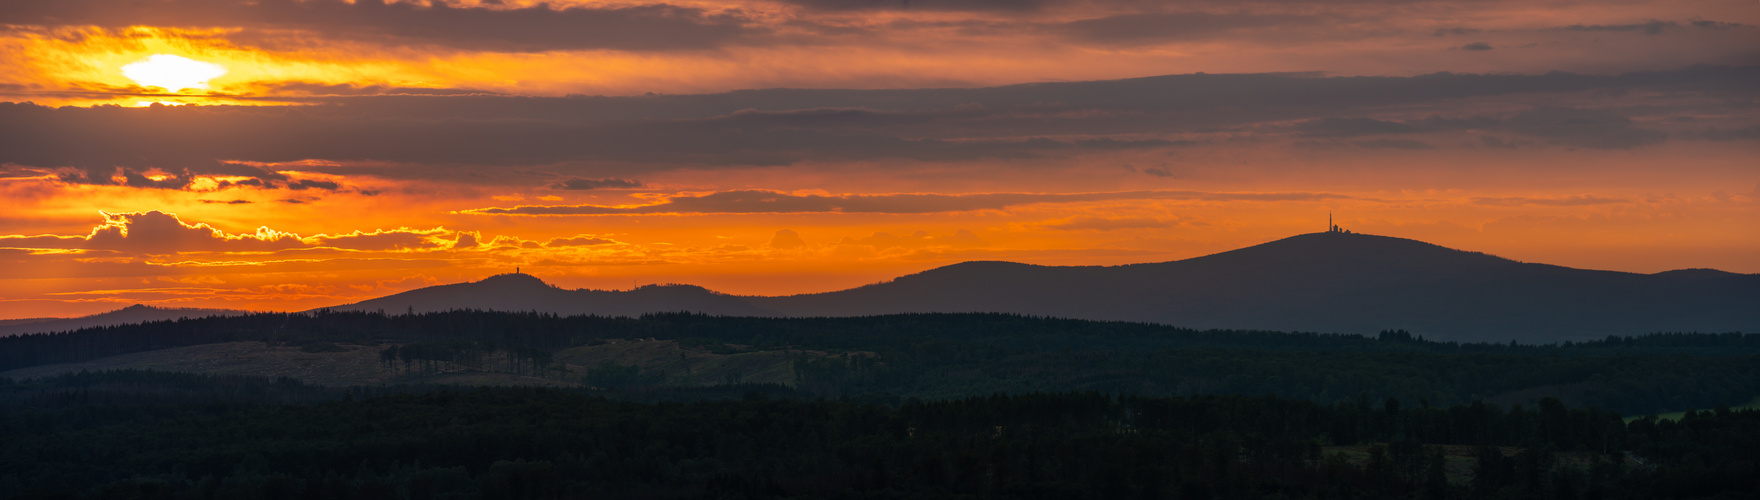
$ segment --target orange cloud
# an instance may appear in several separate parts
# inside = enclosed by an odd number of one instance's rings
[[[579,235],[569,238],[553,238],[544,243],[543,246],[548,247],[594,246],[599,245],[603,245],[618,244],[619,242],[609,239],[595,237],[591,235]]]
[[[295,249],[327,249],[373,251],[408,251],[448,249],[458,247],[458,240],[475,236],[439,228],[423,230],[405,228],[336,234],[319,234],[307,237],[259,226],[255,233],[232,234],[202,223],[188,223],[179,219],[176,214],[154,211],[141,212],[115,213],[100,212],[106,220],[85,236],[0,236],[0,247],[24,249],[83,249],[109,251],[127,254],[160,255],[184,253],[264,253]]]

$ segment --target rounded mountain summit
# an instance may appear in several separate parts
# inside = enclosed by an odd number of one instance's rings
[[[1295,236],[1255,246],[1179,261],[1112,266],[1042,266],[1005,262],[965,262],[844,291],[777,297],[728,296],[689,285],[648,286],[631,291],[562,290],[526,274],[499,275],[477,282],[431,287],[329,309],[397,312],[478,309],[631,316],[651,312],[692,311],[717,315],[762,316],[859,316],[902,313],[991,312],[1101,320],[1148,322],[1202,329],[1243,329],[1371,334],[1384,329],[1404,329],[1433,340],[1550,342],[1663,332],[1760,331],[1760,276],[1708,270],[1685,270],[1643,274],[1578,269],[1521,262],[1399,238],[1333,231]]]

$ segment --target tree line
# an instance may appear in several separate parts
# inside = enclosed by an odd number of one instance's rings
[[[1139,323],[1088,321],[1000,314],[909,314],[852,318],[775,318],[719,317],[685,313],[647,315],[635,318],[478,311],[391,315],[365,312],[271,313],[179,320],[0,338],[0,371],[172,347],[234,341],[264,341],[322,349],[336,342],[379,346],[381,363],[403,372],[479,369],[548,377],[566,376],[553,369],[557,350],[616,339],[652,338],[721,355],[753,350],[814,351],[794,361],[795,386],[818,396],[954,398],[998,392],[1091,391],[1152,396],[1220,394],[1267,395],[1332,403],[1366,396],[1452,406],[1482,399],[1507,404],[1555,396],[1571,404],[1637,415],[1745,402],[1760,393],[1760,334],[1660,334],[1549,344],[1433,342],[1407,331],[1389,330],[1375,336],[1310,333],[1187,329]],[[668,376],[623,366],[593,366],[571,376],[588,385],[648,390],[673,383]]]
[[[1680,421],[1643,419],[1628,424],[1609,412],[1546,400],[1531,408],[1483,403],[1445,407],[1365,398],[1333,404],[1260,396],[1140,397],[1090,392],[1007,394],[934,401],[906,400],[893,407],[842,400],[771,397],[755,392],[730,400],[656,404],[613,400],[582,391],[526,388],[441,390],[396,394],[357,394],[299,403],[240,400],[230,404],[105,399],[104,394],[257,385],[269,393],[299,394],[309,389],[296,382],[130,373],[0,382],[0,406],[77,386],[96,401],[36,405],[31,412],[0,412],[0,491],[10,498],[214,498],[537,499],[597,497],[694,498],[1493,498],[1740,498],[1760,487],[1760,411],[1719,409],[1690,413]],[[1450,460],[1450,451],[1464,447],[1470,457]]]

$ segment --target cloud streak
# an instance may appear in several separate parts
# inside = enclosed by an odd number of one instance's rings
[[[459,213],[477,215],[520,215],[543,216],[580,215],[833,213],[860,214],[921,214],[1004,209],[1022,205],[1046,203],[1070,203],[1121,200],[1285,201],[1317,201],[1354,198],[1339,194],[1294,192],[1278,193],[1222,193],[1187,191],[1146,191],[1079,193],[891,194],[804,195],[762,190],[731,190],[704,194],[680,194],[667,197],[659,203],[629,206],[581,205],[529,205],[506,208],[494,207],[466,210]]]
[[[626,189],[640,188],[645,185],[639,181],[624,179],[612,178],[596,179],[572,178],[559,181],[550,185],[551,189],[566,190]]]
[[[914,1],[910,0],[780,0],[784,3],[818,10],[835,11],[902,10],[971,12],[1030,12],[1040,10],[1051,4],[1058,3],[1054,0],[921,0]]]
[[[1486,129],[1526,135],[1561,146],[1624,150],[1664,142],[1668,134],[1642,127],[1626,116],[1609,110],[1548,107],[1502,116],[1437,117],[1419,121],[1389,121],[1360,116],[1402,107],[1434,107],[1453,100],[1568,92],[1658,91],[1716,99],[1741,99],[1760,78],[1760,67],[1697,67],[1673,71],[1603,76],[1567,74],[1523,75],[1432,74],[1409,77],[1323,77],[1273,74],[1181,75],[1106,81],[1037,84],[971,89],[864,90],[768,90],[681,96],[531,98],[507,96],[382,96],[315,99],[318,106],[295,108],[202,107],[61,109],[0,102],[0,166],[6,176],[51,172],[64,183],[189,189],[197,177],[244,176],[211,186],[331,190],[347,188],[326,179],[292,179],[277,170],[252,166],[310,160],[494,167],[575,162],[586,165],[647,164],[647,171],[685,166],[769,166],[814,161],[1029,159],[1109,151],[1166,149],[1190,144],[1165,136],[1228,131],[1233,138],[1254,137],[1268,124],[1298,120],[1300,133],[1317,137],[1348,137],[1428,131]],[[527,180],[565,189],[634,187],[623,177],[636,171],[592,168],[572,173],[586,175]],[[423,177],[446,169],[377,170],[380,175]],[[314,165],[301,170],[357,174],[361,169]],[[1368,142],[1366,146],[1399,147],[1393,143]]]
[[[142,25],[189,28],[230,27],[302,30],[327,39],[349,39],[509,52],[537,52],[553,50],[605,49],[636,51],[702,50],[727,45],[768,31],[736,11],[720,12],[661,3],[625,6],[600,6],[458,7],[435,1],[425,6],[410,2],[319,0],[162,0],[151,2],[119,2],[100,0],[13,1],[0,8],[0,24],[55,26],[64,25],[91,25],[116,28]]]
[[[1054,28],[1067,36],[1085,42],[1107,45],[1140,45],[1214,38],[1235,31],[1275,28],[1281,31],[1320,24],[1321,19],[1311,16],[1280,14],[1248,14],[1244,13],[1216,14],[1204,12],[1180,12],[1176,13],[1136,13],[1068,22]]]

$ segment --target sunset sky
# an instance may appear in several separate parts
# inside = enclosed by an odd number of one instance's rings
[[[839,290],[971,259],[1060,265],[1105,265],[1185,259],[1324,229],[1330,212],[1347,230],[1413,239],[1530,262],[1641,273],[1696,267],[1760,274],[1760,2],[1749,0],[1460,1],[842,0],[661,1],[5,0],[0,12],[0,318],[84,315],[132,305],[298,311],[514,271],[514,267],[565,288],[627,289],[636,284],[689,283],[732,294],[778,295]]]

